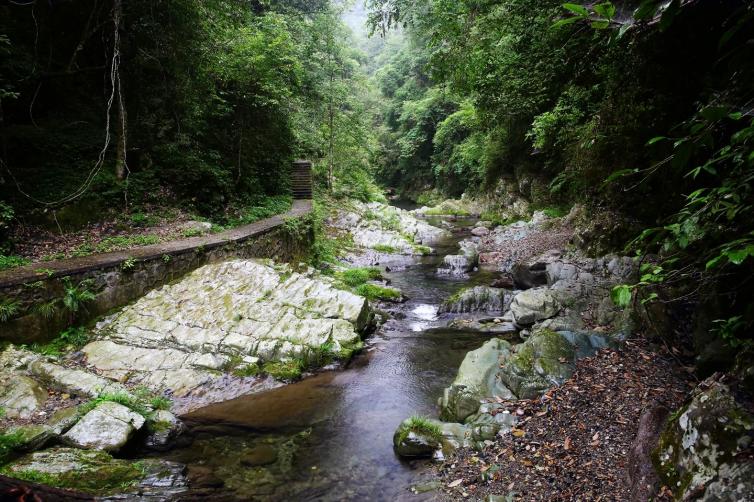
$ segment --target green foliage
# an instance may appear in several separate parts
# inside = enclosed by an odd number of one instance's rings
[[[27,265],[32,262],[25,258],[18,256],[7,256],[3,254],[0,254],[0,271],[18,267]]]
[[[428,418],[420,416],[412,416],[405,423],[401,425],[400,431],[397,439],[399,443],[405,441],[410,433],[412,432],[426,436],[438,442],[442,439],[442,432],[439,426],[428,419]]]
[[[8,461],[15,450],[24,444],[24,434],[20,431],[10,433],[0,433],[0,465],[1,465]]]
[[[94,283],[88,279],[81,281],[78,285],[74,286],[69,278],[66,277],[62,280],[64,293],[61,301],[64,307],[71,315],[73,319],[86,304],[96,299],[96,295],[89,289]]]
[[[371,284],[362,284],[356,288],[355,292],[359,295],[371,300],[382,300],[393,301],[401,299],[401,292],[397,289]]]
[[[337,273],[336,276],[339,279],[349,287],[357,287],[372,280],[376,280],[381,278],[381,273],[380,269],[373,267],[365,267],[363,268],[353,268]]]
[[[388,254],[395,254],[399,252],[399,249],[389,245],[378,244],[378,245],[373,246],[372,249],[378,252]]]
[[[125,272],[130,272],[134,270],[137,262],[134,258],[128,257],[130,258],[125,259],[121,264],[121,270]]]
[[[65,330],[57,337],[52,341],[46,344],[33,344],[27,348],[33,351],[45,355],[58,357],[66,353],[78,350],[84,346],[89,342],[90,336],[88,330],[82,327],[72,327]]]
[[[149,403],[154,410],[170,410],[172,406],[172,401],[168,398],[164,396],[155,396],[149,400]]]
[[[263,368],[263,372],[278,380],[291,381],[300,378],[303,371],[305,369],[301,360],[293,359],[295,360],[283,361],[271,361],[264,364]]]
[[[0,322],[6,322],[12,319],[19,313],[20,309],[20,303],[14,300],[6,298],[0,302]]]

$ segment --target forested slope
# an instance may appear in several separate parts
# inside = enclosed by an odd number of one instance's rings
[[[117,215],[141,214],[150,205],[179,207],[223,224],[234,218],[244,219],[244,208],[264,204],[267,196],[287,196],[289,165],[294,158],[309,158],[356,181],[347,185],[369,190],[368,163],[369,141],[365,134],[372,126],[368,105],[371,94],[361,67],[366,62],[340,17],[344,7],[329,1],[160,0],[156,1],[87,0],[79,2],[4,2],[0,7],[0,135],[2,144],[0,178],[1,228],[41,222],[56,230],[53,213],[66,231],[113,212]],[[1,247],[9,254],[14,244],[4,239]]]
[[[707,313],[697,313],[704,332],[716,321],[716,331],[734,342],[747,333],[754,317],[750,303],[754,237],[752,222],[754,63],[754,12],[749,2],[723,1],[632,1],[591,4],[514,0],[469,2],[373,0],[370,23],[378,35],[398,26],[407,33],[408,43],[392,53],[376,76],[385,99],[385,130],[381,137],[381,178],[407,195],[427,201],[433,198],[508,191],[528,199],[535,207],[570,206],[578,201],[590,208],[591,252],[622,250],[652,256],[642,283],[667,285],[663,299],[683,309],[689,302],[715,303]],[[632,287],[616,292],[629,302]],[[661,292],[643,288],[653,298]]]

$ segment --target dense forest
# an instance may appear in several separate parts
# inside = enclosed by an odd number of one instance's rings
[[[606,2],[590,6],[557,2],[496,1],[460,2],[374,0],[370,20],[372,29],[381,34],[396,26],[404,27],[408,41],[390,56],[375,78],[386,100],[379,176],[412,196],[432,200],[431,190],[457,196],[484,186],[492,193],[502,184],[513,188],[538,207],[586,202],[594,218],[605,220],[597,232],[595,252],[626,248],[641,255],[660,253],[659,261],[642,276],[643,294],[655,298],[659,291],[645,292],[658,282],[667,285],[663,300],[681,304],[702,299],[717,304],[704,314],[722,319],[715,329],[734,345],[749,338],[754,314],[750,300],[754,241],[752,207],[754,108],[754,11],[747,1]]]
[[[288,166],[293,158],[336,159],[338,178],[367,183],[371,96],[362,70],[365,56],[356,49],[339,17],[343,7],[326,2],[158,1],[129,2],[93,0],[82,2],[3,2],[0,28],[3,56],[0,71],[0,90],[3,166],[0,181],[4,228],[10,224],[14,214],[25,219],[69,207],[74,223],[92,209],[136,212],[144,205],[171,201],[220,220],[241,208],[264,202],[265,197],[287,194]]]

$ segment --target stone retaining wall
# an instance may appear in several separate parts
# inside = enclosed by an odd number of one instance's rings
[[[272,258],[279,262],[297,262],[306,258],[313,236],[310,229],[303,234],[291,232],[285,224],[287,219],[307,216],[311,211],[312,203],[308,200],[296,200],[290,212],[265,220],[217,234],[176,241],[124,251],[29,265],[0,273],[0,304],[15,304],[17,312],[10,321],[0,323],[0,339],[20,343],[44,342],[53,338],[70,325],[86,323],[116,308],[121,307],[142,296],[149,291],[178,279],[200,266],[233,258]],[[71,287],[95,293],[95,300],[84,303],[76,313],[62,304],[67,289]]]

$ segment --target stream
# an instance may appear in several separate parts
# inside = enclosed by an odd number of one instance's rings
[[[187,498],[210,500],[382,500],[418,499],[408,489],[421,481],[426,461],[403,461],[393,453],[392,436],[400,422],[413,414],[437,417],[436,400],[455,377],[457,369],[468,351],[478,348],[489,336],[434,328],[444,326],[448,319],[437,319],[437,306],[461,287],[491,282],[494,272],[480,271],[467,278],[455,278],[437,275],[436,271],[444,256],[458,250],[458,242],[467,236],[473,220],[460,219],[453,222],[453,238],[439,245],[435,256],[411,258],[401,257],[380,264],[381,268],[391,267],[384,275],[410,299],[392,309],[392,318],[367,340],[367,348],[344,369],[319,373],[298,383],[208,406],[183,417],[189,429],[170,451],[158,454],[160,458],[187,464],[191,488]],[[439,220],[429,222],[439,226]]]

